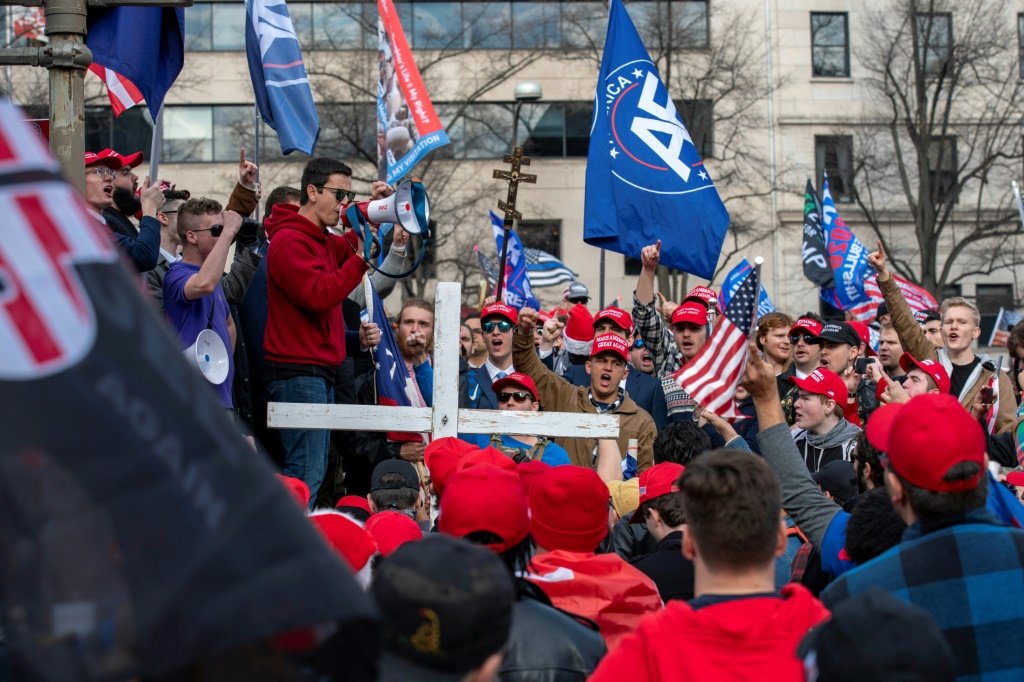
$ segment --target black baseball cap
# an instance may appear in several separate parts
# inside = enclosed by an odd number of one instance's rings
[[[928,612],[906,603],[875,586],[862,594],[844,601],[833,609],[831,619],[811,631],[798,646],[797,655],[805,661],[805,667],[816,666],[818,682],[850,682],[868,680],[875,682],[954,682],[957,664],[946,641]]]
[[[836,460],[827,463],[811,476],[815,482],[834,497],[841,504],[857,494],[857,478],[853,463],[845,460]]]
[[[846,322],[830,322],[823,325],[822,329],[815,339],[820,342],[842,343],[854,346],[858,346],[863,342],[853,326]]]
[[[370,491],[407,488],[418,489],[421,484],[415,466],[410,462],[400,459],[389,459],[381,462],[376,465],[371,475]],[[386,484],[381,484],[381,479],[388,474],[399,474],[402,478],[402,483],[393,482]]]
[[[930,321],[941,321],[941,315],[939,311],[932,309],[926,309],[914,312],[914,316],[919,324],[923,325]]]
[[[506,646],[510,632],[515,590],[510,572],[498,555],[483,547],[441,534],[432,534],[422,541],[404,544],[377,564],[371,592],[381,613],[381,629],[383,653],[379,680],[460,680]]]

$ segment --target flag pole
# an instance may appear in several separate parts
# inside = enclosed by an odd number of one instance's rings
[[[253,150],[253,162],[257,167],[257,173],[256,182],[258,188],[260,183],[259,172],[261,149],[261,124],[262,120],[259,110],[258,104],[254,104],[255,115],[254,118],[254,128],[255,132]],[[255,210],[255,221],[260,222],[260,209],[258,200]]]
[[[606,250],[602,248],[600,251],[599,274],[599,297],[601,310],[605,307],[605,278]]]
[[[758,256],[754,259],[755,281],[755,302],[753,309],[751,328],[751,335],[756,334],[756,330],[760,303],[761,281],[762,281],[761,272],[762,266],[764,262],[764,257]]]
[[[154,122],[149,159],[149,168],[148,172],[151,186],[159,183],[159,168],[162,146],[162,126],[164,109],[162,105]]]
[[[1024,202],[1022,199],[1020,189],[1018,183],[1015,181],[1011,181],[1011,185],[1017,207],[1022,225],[1024,228]]]

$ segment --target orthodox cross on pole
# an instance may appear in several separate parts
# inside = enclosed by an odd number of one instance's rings
[[[436,289],[435,299],[433,407],[376,406],[358,405],[278,403],[268,403],[268,427],[276,428],[325,429],[347,431],[395,431],[432,433],[434,438],[467,434],[500,434],[592,438],[617,438],[619,431],[619,416],[614,414],[599,414],[458,409],[459,357],[459,315],[461,303],[461,284],[452,282],[439,282]]]
[[[531,159],[523,155],[523,147],[516,146],[511,154],[504,155],[503,162],[511,165],[511,171],[497,169],[493,170],[493,178],[506,180],[509,184],[506,202],[498,201],[498,208],[504,212],[503,228],[504,232],[499,268],[496,297],[500,303],[503,299],[503,290],[508,247],[509,235],[513,225],[513,220],[521,220],[522,216],[516,207],[518,183],[536,183],[537,175],[521,173],[521,167],[530,165]]]

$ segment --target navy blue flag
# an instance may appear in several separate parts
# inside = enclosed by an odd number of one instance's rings
[[[264,121],[277,132],[282,153],[287,154],[297,150],[311,156],[320,132],[320,123],[302,58],[299,44],[284,0],[247,0],[246,49],[249,68],[257,105]]]
[[[868,277],[875,277],[876,271],[867,263],[868,250],[848,228],[839,215],[830,191],[826,172],[823,180],[822,199],[822,225],[834,281],[834,288],[822,288],[820,292],[822,299],[841,310],[849,310],[861,304],[871,302],[871,297],[865,290],[865,282]]]
[[[723,284],[719,299],[723,308],[727,307],[736,292],[754,268],[745,258],[727,274]],[[758,302],[757,316],[758,320],[763,316],[776,310],[763,284],[761,284]]]
[[[132,82],[144,97],[153,119],[157,117],[167,92],[175,81],[184,63],[184,9],[129,6],[112,8],[90,8],[88,14],[86,44],[92,52],[93,62],[114,71]]]
[[[521,240],[514,231],[510,231],[506,261],[503,293],[504,303],[516,308],[527,306],[536,309],[540,309],[540,304],[533,294],[530,280],[527,275],[527,260]],[[497,253],[501,254],[504,236],[503,220],[491,210],[490,218],[495,237]]]
[[[606,44],[598,80],[586,175],[584,241],[588,244],[638,258],[643,247],[661,240],[661,263],[710,280],[715,271],[730,218],[711,178],[621,0],[611,0]]]
[[[829,259],[821,222],[822,210],[820,201],[809,178],[805,190],[802,251],[803,271],[806,278],[819,287],[831,287],[833,282],[833,275],[829,263]]]
[[[367,276],[364,282],[367,297],[372,299],[372,314],[371,321],[377,324],[381,333],[381,340],[374,352],[375,366],[375,378],[377,390],[378,404],[394,406],[412,406],[407,391],[408,375],[404,360],[390,324],[382,301]]]

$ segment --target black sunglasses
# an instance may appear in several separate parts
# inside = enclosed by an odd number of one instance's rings
[[[482,328],[484,332],[489,333],[493,332],[496,327],[503,333],[510,331],[513,325],[510,321],[504,320],[498,321],[489,321],[482,323]]]
[[[196,230],[188,230],[194,232],[198,232],[209,231],[214,238],[219,237],[223,231],[223,224],[214,224],[211,228]]]
[[[809,334],[789,334],[789,340],[791,344],[796,345],[802,340],[809,345],[821,345],[821,342],[813,336]]]
[[[504,391],[497,394],[499,404],[504,403],[513,398],[517,402],[522,402],[533,399],[532,393],[525,391],[506,392]]]
[[[633,341],[632,348],[635,349],[640,349],[645,347],[644,339],[638,338]]]
[[[356,193],[352,191],[341,188],[336,188],[325,186],[318,188],[321,193],[326,190],[333,191],[337,201],[345,203],[346,202],[350,203],[355,199]]]

